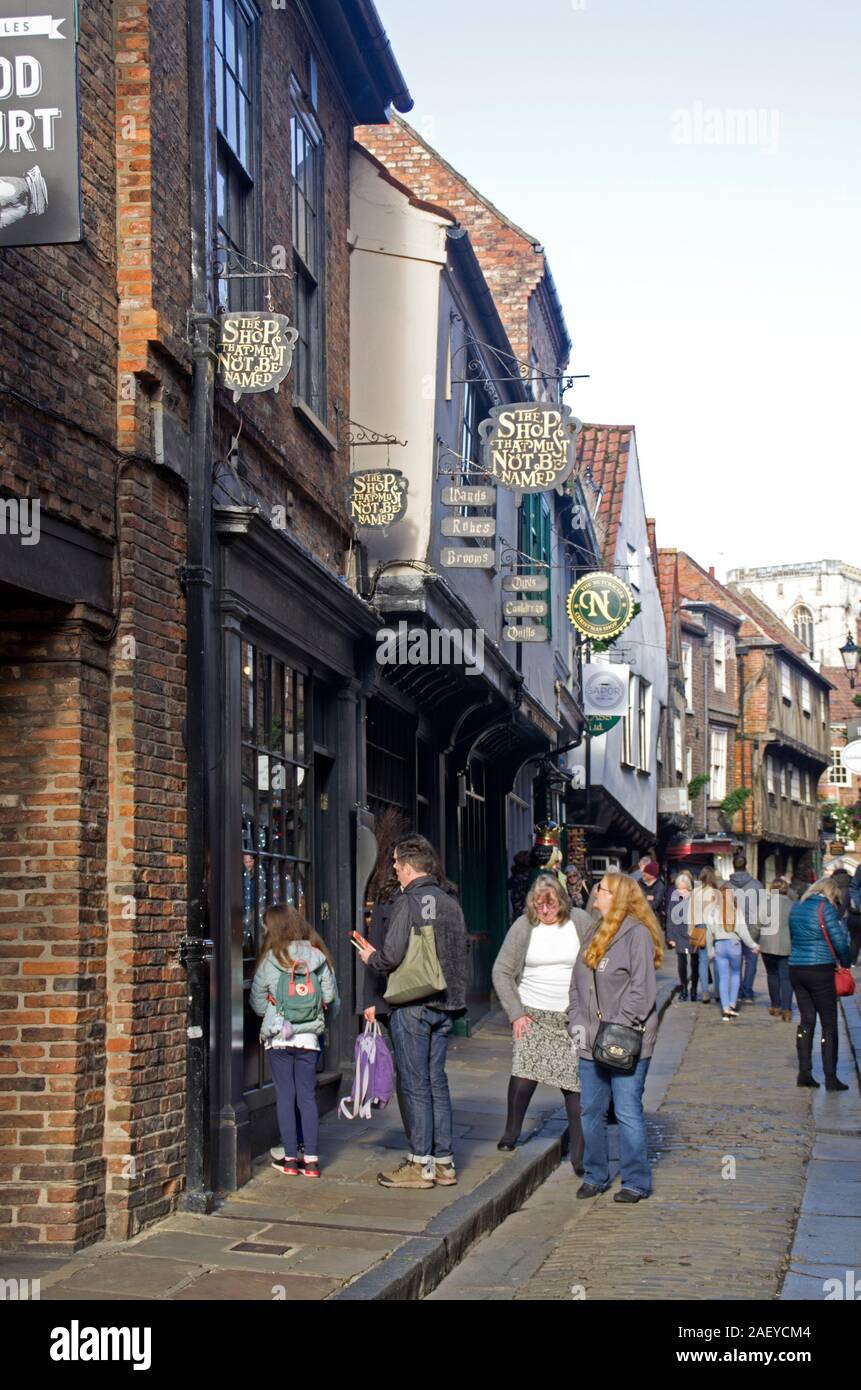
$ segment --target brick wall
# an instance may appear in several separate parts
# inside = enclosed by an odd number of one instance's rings
[[[0,844],[2,848],[3,889],[0,895],[0,974],[3,983],[0,1034],[0,1242],[12,1248],[42,1239],[71,1249],[96,1237],[103,1227],[104,1165],[102,1155],[105,1067],[105,829],[107,810],[108,654],[80,620],[46,609],[8,613],[0,638]]]

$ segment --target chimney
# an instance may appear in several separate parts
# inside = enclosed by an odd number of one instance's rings
[[[709,566],[708,574],[710,579],[715,580],[715,571],[714,566]]]

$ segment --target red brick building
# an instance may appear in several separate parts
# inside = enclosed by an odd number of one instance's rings
[[[0,1242],[75,1249],[104,1235],[124,1238],[184,1201],[205,1210],[215,1189],[238,1185],[275,1134],[273,1095],[245,999],[266,904],[292,900],[330,935],[349,995],[354,965],[349,956],[362,675],[376,618],[342,581],[353,529],[347,512],[349,389],[348,167],[354,124],[386,120],[392,100],[407,110],[411,101],[369,0],[259,8],[245,0],[104,0],[81,7],[82,242],[24,250],[0,245],[0,490],[7,518],[25,501],[38,504],[38,545],[9,524],[0,538],[0,720],[2,747],[0,930]],[[300,331],[292,373],[279,393],[234,400],[216,384],[219,314],[226,308],[265,308],[267,291]],[[323,1061],[332,1087],[353,1040],[349,1001]]]

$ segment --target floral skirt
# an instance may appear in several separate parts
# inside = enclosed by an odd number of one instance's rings
[[[567,1032],[567,1016],[565,1012],[526,1008],[524,1012],[531,1022],[523,1038],[513,1044],[512,1076],[532,1080],[568,1091],[580,1092],[580,1084],[577,1047]]]

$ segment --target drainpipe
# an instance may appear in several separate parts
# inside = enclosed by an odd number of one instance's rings
[[[210,964],[212,949],[210,914],[210,811],[208,789],[210,729],[206,692],[213,689],[211,671],[212,556],[211,549],[211,500],[217,324],[211,299],[212,237],[212,189],[209,165],[211,138],[209,63],[210,46],[209,5],[206,0],[188,0],[188,57],[193,365],[190,411],[189,494],[187,529],[187,559],[183,573],[187,629],[187,698],[185,728],[187,763],[187,922],[180,953],[186,971],[188,996],[186,1074],[186,1188],[183,1199],[184,1209],[203,1213],[211,1209],[212,1197],[208,1079]]]

